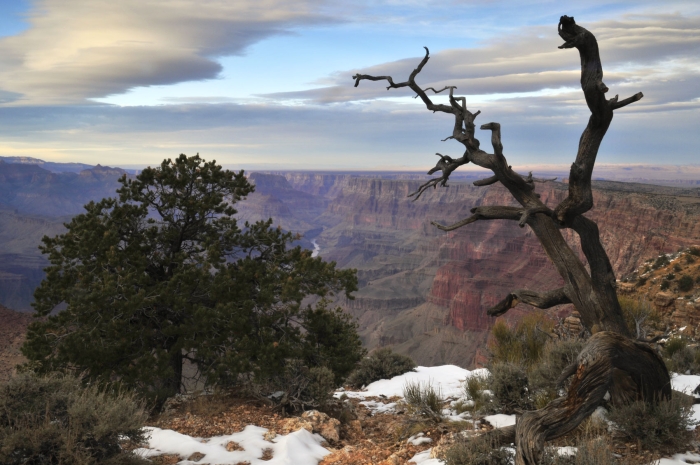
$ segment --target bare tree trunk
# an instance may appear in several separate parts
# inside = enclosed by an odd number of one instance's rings
[[[494,175],[473,184],[483,186],[501,182],[522,207],[492,206],[474,208],[470,217],[448,226],[432,223],[440,229],[450,231],[477,221],[502,219],[517,221],[520,227],[529,226],[536,235],[565,283],[562,288],[541,292],[523,289],[513,291],[487,312],[492,316],[501,315],[522,302],[542,309],[565,303],[573,303],[579,312],[584,325],[593,335],[579,357],[577,365],[564,374],[575,376],[566,396],[555,400],[543,409],[523,414],[513,428],[499,433],[503,440],[514,439],[517,447],[516,465],[535,464],[540,460],[545,441],[567,434],[596,409],[608,391],[616,403],[637,400],[653,402],[670,395],[670,378],[663,361],[647,344],[631,339],[617,298],[615,274],[601,242],[597,224],[582,215],[592,208],[591,176],[600,145],[612,120],[614,111],[642,98],[642,92],[623,100],[604,98],[608,89],[603,82],[603,73],[596,39],[589,31],[577,25],[572,17],[561,16],[558,33],[566,42],[558,48],[577,48],[581,59],[581,86],[591,115],[579,143],[578,152],[570,171],[568,197],[553,209],[544,204],[535,191],[535,183],[548,181],[520,175],[511,169],[503,154],[500,124],[494,122],[482,125],[480,129],[491,131],[492,155],[483,151],[474,135],[474,120],[481,112],[471,113],[467,108],[465,98],[453,96],[455,87],[421,89],[414,80],[429,60],[428,48],[423,59],[405,82],[395,83],[391,76],[354,75],[355,87],[363,80],[386,80],[391,88],[409,87],[421,98],[428,110],[453,114],[455,119],[452,135],[444,140],[453,139],[463,144],[465,151],[459,159],[443,155],[429,174],[441,171],[442,175],[426,182],[410,195],[415,201],[430,187],[445,186],[452,172],[459,167],[470,162],[493,171]],[[564,240],[561,231],[564,227],[573,229],[578,235],[590,272]],[[449,89],[449,105],[433,103],[427,94],[429,90],[436,94]]]

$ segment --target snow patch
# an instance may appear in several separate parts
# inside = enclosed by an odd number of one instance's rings
[[[430,458],[430,454],[432,449],[428,449],[428,450],[418,453],[408,460],[408,463],[414,462],[417,465],[444,465],[445,462],[435,458]]]
[[[200,462],[215,465],[247,462],[251,465],[315,465],[331,452],[320,445],[324,440],[321,436],[302,429],[286,435],[278,435],[270,442],[265,440],[263,436],[268,430],[259,426],[248,425],[243,431],[225,436],[218,436],[207,439],[195,438],[172,431],[151,427],[144,428],[150,436],[147,442],[149,447],[137,449],[135,453],[145,458],[165,454],[176,454],[182,457],[188,457],[197,452],[205,455]],[[272,460],[260,460],[267,448],[272,452]],[[226,445],[234,441],[242,450],[227,450]],[[193,465],[197,463],[185,459],[177,463],[181,465]]]
[[[501,428],[509,426],[515,425],[516,421],[516,415],[494,414],[496,415],[490,415],[483,418],[490,424],[495,428]]]
[[[381,380],[371,383],[361,391],[352,391],[336,392],[334,396],[339,397],[344,394],[352,398],[384,397],[403,397],[404,386],[408,383],[431,383],[436,389],[440,389],[443,398],[458,398],[462,396],[464,381],[471,376],[488,376],[488,369],[467,370],[453,365],[444,365],[432,367],[416,367],[415,370],[395,377],[389,380]]]

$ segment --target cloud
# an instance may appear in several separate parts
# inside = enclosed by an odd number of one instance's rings
[[[269,36],[286,33],[292,27],[331,22],[335,20],[318,12],[323,5],[323,0],[238,0],[234,1],[220,0],[118,0],[36,0],[28,17],[30,28],[18,35],[0,39],[0,91],[22,95],[14,103],[36,105],[85,103],[86,99],[102,97],[123,92],[133,87],[169,84],[178,82],[216,78],[222,68],[215,57],[243,54],[249,45]]]
[[[652,88],[659,91],[647,103],[652,101],[657,105],[679,102],[687,103],[700,96],[700,87],[693,85],[700,75],[697,58],[700,54],[700,16],[687,17],[680,14],[631,15],[615,21],[607,20],[582,25],[595,33],[599,43],[605,76],[604,80],[613,94],[624,91],[632,94]],[[444,50],[434,53],[417,79],[422,87],[441,87],[447,84],[457,86],[459,95],[476,96],[480,95],[530,93],[577,87],[580,75],[578,53],[574,50],[560,50],[556,47],[562,43],[554,25],[528,27],[511,34],[493,39],[476,48]],[[408,88],[387,90],[383,82],[362,81],[357,89],[352,86],[351,76],[357,73],[375,75],[391,75],[396,83],[404,81],[421,60],[422,55],[361,69],[354,69],[336,73],[324,81],[332,85],[303,91],[268,94],[269,98],[307,100],[323,104],[414,95]]]

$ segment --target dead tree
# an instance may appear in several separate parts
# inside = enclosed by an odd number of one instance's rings
[[[593,334],[575,363],[562,374],[561,381],[572,377],[566,396],[555,400],[542,409],[525,413],[518,417],[515,427],[499,431],[502,441],[516,443],[516,465],[537,464],[541,458],[545,442],[564,435],[573,430],[601,404],[608,392],[614,405],[640,399],[651,403],[671,395],[669,374],[662,360],[647,343],[631,338],[616,295],[616,280],[610,261],[602,245],[596,223],[582,215],[592,208],[591,177],[599,147],[612,120],[614,111],[641,99],[641,92],[623,100],[607,99],[597,41],[592,33],[576,24],[573,17],[561,16],[558,28],[559,35],[566,41],[559,49],[577,48],[581,58],[581,86],[591,115],[580,139],[577,156],[570,170],[568,196],[554,208],[545,205],[535,191],[535,183],[541,180],[518,174],[508,164],[503,152],[500,124],[493,122],[481,125],[481,129],[491,131],[492,154],[483,151],[474,135],[474,119],[480,114],[468,111],[465,97],[454,97],[454,87],[421,89],[415,79],[429,60],[429,50],[406,82],[395,83],[391,76],[354,75],[355,87],[363,80],[387,80],[387,89],[407,87],[414,91],[430,111],[454,114],[455,123],[450,137],[466,148],[459,159],[442,155],[430,174],[441,170],[442,175],[423,184],[411,196],[417,199],[430,187],[444,186],[455,169],[470,162],[492,171],[494,176],[473,183],[479,187],[501,182],[521,206],[489,206],[472,208],[470,217],[448,226],[433,223],[438,229],[449,231],[480,220],[514,220],[522,227],[529,226],[537,237],[565,283],[563,287],[543,292],[524,289],[514,290],[487,312],[492,316],[502,315],[520,302],[544,309],[560,304],[572,303],[581,315],[582,323]],[[560,234],[565,227],[578,233],[582,250],[588,262],[589,271]],[[434,103],[427,95],[428,89],[435,93],[449,90],[449,105]]]

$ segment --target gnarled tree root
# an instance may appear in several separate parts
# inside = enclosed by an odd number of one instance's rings
[[[612,405],[620,405],[635,401],[655,402],[671,397],[670,377],[663,361],[649,345],[611,332],[599,332],[591,337],[577,359],[577,368],[566,395],[551,402],[545,407],[539,410],[526,412],[517,418],[515,427],[504,428],[492,432],[497,442],[502,444],[515,442],[516,448],[515,465],[535,465],[541,462],[545,441],[553,440],[570,432],[595,411],[609,393]]]

